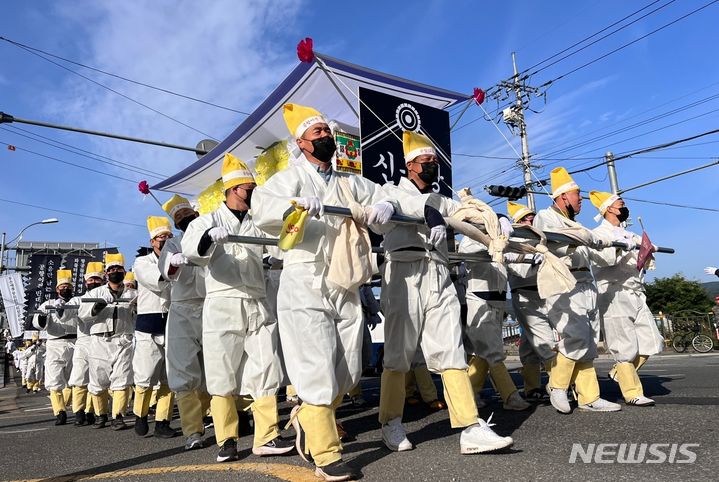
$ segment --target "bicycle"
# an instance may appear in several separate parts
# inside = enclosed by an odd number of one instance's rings
[[[714,345],[713,340],[708,336],[701,333],[701,326],[697,324],[688,332],[677,334],[672,339],[672,347],[676,352],[681,353],[685,352],[688,346],[692,346],[696,352],[702,353],[706,353],[712,350]]]

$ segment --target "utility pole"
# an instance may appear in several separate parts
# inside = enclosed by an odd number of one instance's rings
[[[613,194],[619,194],[619,190],[617,177],[613,153],[611,151],[607,151],[605,155],[605,160],[607,165],[609,182],[610,182],[610,187]]]
[[[516,61],[516,57],[515,52],[512,52],[512,58],[514,75],[513,78],[514,90],[516,98],[516,112],[518,119],[519,131],[522,147],[522,165],[524,176],[524,182],[527,192],[528,207],[533,211],[535,211],[534,195],[530,192],[532,185],[531,169],[524,110],[522,96],[522,87],[520,83]]]

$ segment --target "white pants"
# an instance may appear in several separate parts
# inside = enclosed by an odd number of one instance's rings
[[[664,341],[656,325],[654,317],[646,304],[646,298],[644,294],[623,290],[619,291],[609,291],[598,296],[598,306],[607,347],[613,355],[617,362],[632,362],[639,355],[649,356],[662,352]]]
[[[25,375],[26,380],[40,380],[42,375],[41,371],[41,365],[37,362],[38,358],[36,354],[28,358],[26,373],[26,377]]]
[[[384,283],[381,294],[381,305],[385,318],[384,328],[385,336],[383,366],[390,370],[404,373],[410,370],[417,348],[421,347],[428,369],[433,372],[440,373],[449,369],[467,369],[467,364],[462,339],[462,330],[460,318],[460,306],[455,288],[450,279],[447,266],[427,259],[408,262],[388,261],[385,266]]]
[[[287,265],[282,272],[277,304],[279,327],[285,364],[290,380],[301,399],[311,405],[330,405],[335,398],[347,392],[358,383],[361,375],[361,359],[363,320],[359,292],[326,287],[322,268],[310,263]]]
[[[467,324],[465,331],[465,335],[468,342],[466,346],[468,352],[487,361],[490,367],[506,359],[502,334],[502,324],[505,310],[496,306],[496,302],[492,302],[479,298],[473,293],[468,291],[466,295],[468,311]]]
[[[203,354],[205,365],[205,374],[208,394],[217,396],[248,395],[255,399],[276,394],[284,379],[276,321],[271,315],[265,299],[253,299],[221,297],[205,298],[202,316],[202,339],[204,347]]]
[[[517,289],[512,292],[512,304],[516,318],[522,328],[522,342],[519,350],[520,358],[523,364],[550,360],[556,356],[557,344],[554,334],[553,327],[547,313],[546,303],[544,299],[540,298],[538,292],[527,290]]]
[[[548,316],[555,324],[560,337],[558,348],[563,355],[572,360],[579,361],[591,361],[597,357],[597,344],[599,340],[599,319],[596,306],[597,291],[593,283],[583,282],[578,282],[571,292],[547,298]]]
[[[133,336],[128,334],[106,337],[99,335],[91,335],[90,356],[89,384],[88,389],[95,396],[104,390],[122,390],[133,384],[132,362],[133,358]]]
[[[166,352],[167,378],[170,389],[174,392],[182,392],[196,390],[204,390],[202,342],[202,320],[203,300],[193,301],[173,301],[170,306],[168,317],[166,333]]]
[[[135,386],[146,388],[154,387],[159,384],[167,384],[167,375],[165,367],[165,336],[136,331],[135,334],[135,345],[134,354],[132,360],[132,365],[134,381]]]
[[[72,386],[84,387],[88,385],[89,381],[89,360],[90,354],[91,336],[83,336],[77,338],[73,352],[72,364],[72,368],[69,380],[69,385]]]
[[[60,391],[68,387],[72,368],[72,363],[75,339],[48,339],[46,345],[45,365],[44,376],[45,376],[44,383],[46,389],[50,391]]]

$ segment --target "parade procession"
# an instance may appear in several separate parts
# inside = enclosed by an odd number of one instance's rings
[[[28,119],[25,113],[0,104],[2,134],[32,133],[31,141],[59,130],[159,155],[133,172],[131,182],[83,177],[50,179],[58,217],[84,212],[98,239],[123,241],[79,244],[74,233],[53,244],[28,241],[3,237],[0,261],[6,367],[0,397],[0,444],[21,447],[33,469],[0,468],[1,480],[70,480],[180,477],[297,480],[505,480],[598,479],[610,444],[622,464],[624,444],[665,445],[662,461],[698,460],[710,444],[656,429],[672,411],[671,374],[695,364],[718,367],[713,353],[719,331],[713,297],[677,287],[657,295],[660,280],[689,281],[652,274],[681,255],[686,235],[703,236],[667,207],[657,216],[629,191],[664,181],[666,199],[694,188],[666,189],[676,178],[718,163],[670,174],[644,169],[638,186],[619,188],[623,159],[682,146],[717,130],[692,136],[663,134],[664,143],[592,159],[569,150],[530,155],[525,117],[547,99],[545,85],[535,89],[532,67],[492,86],[466,88],[464,93],[404,78],[389,63],[375,62],[390,74],[321,53],[308,36],[297,44],[288,74],[267,76],[260,100],[225,137],[216,139],[196,129],[189,141],[172,143],[147,128],[111,133],[89,115],[86,122]],[[456,134],[477,120],[490,123],[493,149],[486,157],[463,154]],[[0,36],[0,44],[100,76],[108,73],[21,42]],[[714,367],[706,391],[680,392],[689,405],[717,406]],[[422,75],[434,62],[418,54],[410,76],[442,82],[442,75]],[[693,259],[710,266],[712,253],[696,251],[681,259],[688,275]],[[65,144],[73,151],[122,169],[122,162]],[[84,206],[64,202],[66,191],[87,188]],[[708,358],[669,359],[672,345]],[[182,160],[174,173],[159,160],[165,151]],[[702,205],[702,224],[716,214],[711,194]],[[7,145],[7,164],[25,149],[20,141]],[[644,477],[614,466],[605,478]],[[33,422],[10,423],[13,410],[37,417]],[[696,320],[693,336],[681,332],[685,320]],[[512,164],[502,172],[496,167],[505,154]],[[719,269],[709,266],[701,278],[719,276]],[[671,300],[687,296],[685,312]],[[538,140],[564,128],[553,124]],[[116,212],[123,221],[107,228]],[[334,40],[319,35],[330,51]],[[58,223],[56,217],[29,225]],[[8,197],[16,189],[2,181]],[[501,177],[510,169],[520,178]]]

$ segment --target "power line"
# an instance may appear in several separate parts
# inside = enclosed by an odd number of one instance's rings
[[[135,80],[94,67],[75,61],[71,60],[49,52],[0,36],[0,40],[2,40],[17,47],[38,52],[51,57],[109,76],[151,89],[210,106],[229,111],[245,115],[250,115],[250,113],[221,105],[177,92]]]
[[[631,198],[622,196],[622,199],[631,201],[665,206],[688,209],[707,211],[714,212],[719,212],[719,209],[710,208],[694,206],[686,205],[664,202],[645,200],[635,198]]]
[[[211,139],[216,140],[214,137],[187,124],[146,104],[143,103],[93,79],[52,60],[28,48],[17,46],[29,53],[80,77],[134,103],[143,107],[168,119]]]
[[[140,224],[133,223],[112,219],[94,216],[51,208],[22,202],[5,199],[0,198],[0,202],[4,202],[12,204],[35,208],[38,209],[65,214],[96,220],[111,222],[115,224],[121,224],[130,226],[137,227],[145,228],[145,226]]]
[[[156,178],[161,179],[168,177],[151,171],[150,171],[117,161],[110,162],[72,150],[73,149],[79,149],[72,146],[72,149],[70,149],[55,145],[49,142],[44,141],[40,139],[36,139],[30,136],[11,130],[6,127],[0,127],[0,129],[15,135],[62,150],[69,152],[73,154],[91,159],[120,169],[124,169],[134,173]],[[22,130],[33,135],[30,131]],[[116,162],[123,165],[115,164],[112,162]],[[52,141],[56,143],[60,141]]]
[[[130,182],[136,184],[138,181],[120,176],[101,171],[77,164],[72,163],[61,159],[43,154],[24,148],[19,147],[14,144],[10,144],[0,141],[0,145],[2,145],[13,148],[13,150],[19,150],[42,157],[58,162],[69,165],[103,175],[121,180]]]
[[[713,0],[700,7],[672,21],[667,23],[656,29],[629,42],[575,68],[551,80],[544,83],[540,87],[546,87],[557,81],[589,66],[642,40],[686,18],[718,2],[719,0]]]

